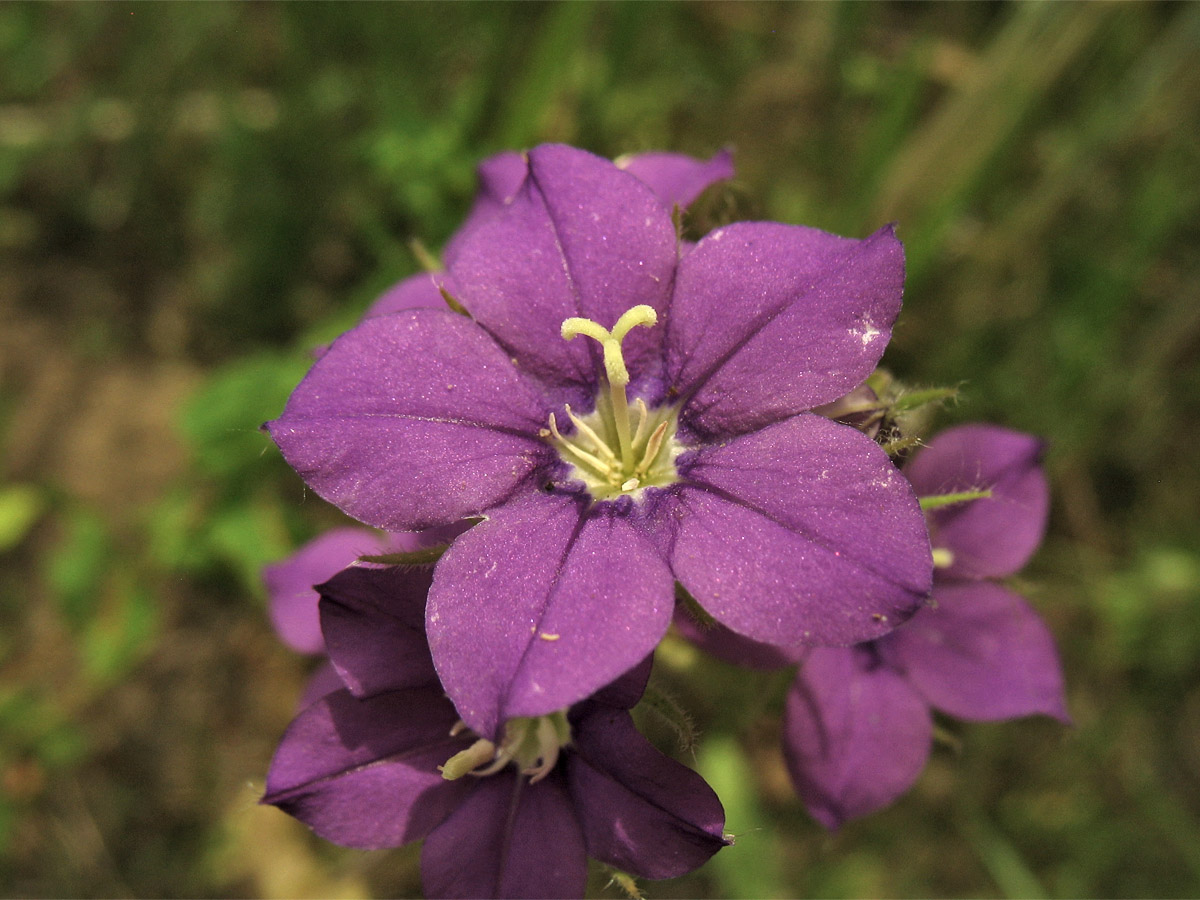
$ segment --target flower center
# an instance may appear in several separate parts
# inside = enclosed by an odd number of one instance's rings
[[[579,334],[589,337],[601,343],[607,388],[598,395],[594,412],[584,416],[576,416],[567,405],[566,414],[575,431],[564,437],[552,412],[549,418],[549,429],[544,432],[563,460],[572,466],[572,476],[583,481],[594,499],[603,500],[635,493],[646,487],[661,487],[676,481],[675,459],[682,450],[676,441],[677,409],[668,406],[649,409],[642,398],[636,398],[631,409],[625,391],[630,379],[620,344],[635,326],[653,326],[658,319],[653,307],[638,305],[625,312],[609,331],[590,319],[571,317],[563,322],[561,332],[564,339],[571,340]]]
[[[535,783],[545,778],[555,766],[562,748],[570,743],[570,728],[565,709],[545,716],[516,718],[506,721],[503,739],[498,746],[489,740],[479,739],[469,747],[451,757],[440,769],[445,780],[455,780],[467,774],[482,777],[495,774],[512,762],[521,774],[530,776],[530,783]],[[451,730],[452,737],[467,729],[461,719]]]

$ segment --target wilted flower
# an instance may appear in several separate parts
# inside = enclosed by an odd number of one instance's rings
[[[952,428],[935,438],[905,469],[919,496],[954,501],[928,511],[937,568],[931,605],[886,637],[851,648],[816,648],[807,655],[787,700],[783,730],[785,755],[795,785],[811,814],[830,829],[887,805],[912,785],[926,764],[932,740],[931,707],[961,719],[990,721],[1041,713],[1067,722],[1061,671],[1052,635],[1023,598],[991,580],[1011,575],[1025,564],[1042,539],[1048,507],[1048,488],[1039,463],[1043,445],[1037,438],[997,427],[976,425]]]
[[[912,613],[929,593],[931,571],[928,538],[912,489],[866,435],[806,411],[843,395],[862,381],[881,357],[901,302],[903,252],[889,227],[861,241],[776,223],[740,223],[712,232],[691,249],[680,244],[669,205],[640,179],[588,153],[557,145],[532,149],[519,191],[464,236],[435,282],[470,314],[422,308],[373,317],[338,339],[296,390],[270,431],[286,457],[317,493],[366,523],[392,531],[421,529],[478,515],[485,520],[457,539],[436,568],[427,611],[428,633],[441,680],[469,728],[495,741],[505,720],[553,714],[586,696],[645,658],[668,628],[677,581],[717,620],[747,637],[775,643],[848,644],[881,636]]]
[[[648,670],[648,660],[591,699],[555,715],[507,721],[496,742],[470,735],[438,683],[424,635],[423,612],[429,572],[350,567],[321,587],[321,616],[328,652],[345,686],[307,707],[289,727],[272,762],[264,802],[279,806],[336,843],[366,849],[395,846],[423,839],[421,870],[426,894],[439,897],[582,897],[588,854],[625,872],[649,878],[675,877],[699,866],[724,845],[722,805],[700,776],[656,751],[636,730],[627,711],[640,697]]]

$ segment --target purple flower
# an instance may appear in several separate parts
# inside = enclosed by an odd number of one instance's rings
[[[642,180],[668,208],[675,206],[686,209],[710,184],[733,177],[732,153],[723,151],[706,161],[674,153],[654,152],[630,155],[618,159],[614,164]],[[525,154],[506,150],[484,160],[478,167],[479,191],[464,223],[447,242],[443,255],[448,267],[457,259],[459,249],[474,230],[503,211],[514,199],[525,179],[528,170]],[[367,317],[382,315],[414,307],[444,308],[446,304],[439,288],[441,273],[426,272],[411,276],[386,291],[367,311]]]
[[[319,594],[314,586],[327,580],[362,557],[420,550],[449,542],[465,529],[463,524],[455,524],[422,532],[386,534],[360,527],[335,528],[311,540],[285,559],[264,567],[262,573],[263,583],[268,595],[268,612],[276,633],[287,646],[301,654],[316,655],[325,652],[318,611]]]
[[[352,566],[321,587],[321,618],[329,653],[345,687],[307,707],[288,728],[272,762],[263,801],[280,807],[335,843],[366,849],[394,846],[425,839],[420,866],[426,894],[439,897],[582,897],[589,855],[632,874],[650,878],[674,877],[698,867],[723,845],[724,810],[700,776],[659,753],[635,730],[627,710],[641,697],[649,660],[591,699],[562,714],[508,722],[495,743],[468,734],[438,682],[424,634],[423,613],[429,573]]]
[[[990,496],[929,510],[928,518],[938,567],[934,580],[933,603],[900,628],[878,640],[850,648],[816,648],[806,657],[786,702],[783,737],[786,760],[795,785],[811,814],[829,829],[888,805],[911,786],[926,764],[932,738],[931,707],[961,719],[989,721],[1042,713],[1067,722],[1062,676],[1052,636],[1023,598],[989,579],[1009,576],[1023,566],[1041,541],[1048,509],[1048,488],[1039,463],[1043,445],[1038,439],[1002,428],[974,424],[947,430],[914,458],[905,471],[918,494],[926,498],[990,490]]]
[[[436,566],[426,623],[439,676],[467,725],[493,739],[506,719],[552,714],[593,692],[648,655],[669,626],[677,581],[718,621],[749,638],[780,644],[850,644],[880,636],[912,614],[928,594],[932,577],[928,537],[913,490],[869,437],[807,411],[846,394],[874,368],[889,338],[902,296],[903,254],[890,227],[860,241],[775,223],[740,223],[714,231],[690,249],[679,244],[668,203],[636,176],[582,151],[550,144],[527,153],[527,173],[515,196],[463,238],[438,281],[471,315],[420,308],[371,318],[337,340],[295,391],[280,418],[267,426],[286,458],[316,492],[363,522],[392,531],[426,528],[476,515],[484,520],[458,539]]]
[[[302,654],[316,655],[325,653],[318,612],[319,596],[314,586],[328,579],[363,556],[417,548],[409,545],[408,536],[393,538],[364,528],[344,527],[334,529],[310,541],[284,560],[264,567],[262,577],[268,596],[268,611],[273,627],[282,641],[292,649]]]

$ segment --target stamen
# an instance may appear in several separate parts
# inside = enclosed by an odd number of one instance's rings
[[[655,430],[648,443],[643,458],[636,471],[638,473],[644,474],[657,457],[663,443],[668,426],[668,422],[663,421]]]
[[[931,549],[933,562],[935,568],[948,568],[954,564],[954,555],[952,551],[947,548],[941,547]]]
[[[617,459],[610,447],[600,437],[595,431],[581,419],[573,414],[569,404],[565,404],[565,410],[570,420],[582,434],[590,440],[597,451],[612,463],[616,463]]]
[[[473,770],[471,774],[477,777],[485,777],[495,774],[505,768],[513,759],[515,754],[511,748],[504,747],[496,754],[493,762],[485,768]]]
[[[521,773],[530,775],[530,785],[542,780],[552,771],[558,760],[560,749],[560,733],[551,717],[543,717],[538,721],[536,736],[537,745],[542,754],[538,759],[536,765],[523,769]]]
[[[578,417],[567,404],[566,413],[575,431],[567,438],[560,433],[554,414],[550,416],[548,433],[562,460],[570,465],[595,499],[604,500],[639,491],[646,487],[667,485],[675,481],[674,451],[668,452],[668,446],[674,447],[676,411],[673,407],[650,409],[642,396],[629,401],[626,391],[631,379],[622,352],[623,339],[637,326],[651,326],[657,323],[657,312],[649,305],[637,305],[622,313],[610,331],[591,319],[572,317],[563,321],[560,332],[567,341],[581,334],[600,342],[603,353],[607,390],[601,390],[596,398],[594,412]]]
[[[608,463],[578,446],[564,437],[558,429],[554,413],[551,413],[549,421],[551,433],[563,449],[569,452],[596,474],[604,478],[610,478],[614,471],[613,465]]]
[[[640,397],[635,400],[635,408],[639,415],[639,421],[632,440],[632,444],[635,449],[644,442],[649,425],[650,414],[644,400]]]

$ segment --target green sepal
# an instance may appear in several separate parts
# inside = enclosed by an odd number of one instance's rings
[[[610,878],[608,885],[617,885],[629,900],[644,900],[644,895],[641,891],[635,878],[629,874],[609,866],[605,866]]]
[[[947,748],[955,754],[960,754],[963,748],[962,740],[959,735],[947,728],[944,724],[935,721],[933,727],[932,735],[934,743]]]
[[[914,410],[931,403],[938,403],[951,400],[957,400],[960,388],[954,387],[949,388],[931,388],[900,393],[891,403],[892,409],[897,412],[904,412]]]
[[[682,245],[684,230],[684,211],[677,203],[672,206],[671,218],[675,233],[676,239],[676,247],[678,248]]]
[[[648,685],[638,706],[655,714],[675,734],[681,752],[694,755],[698,742],[699,734],[693,718],[679,703],[674,697],[652,685]]]
[[[449,547],[449,544],[442,544],[413,551],[403,551],[378,555],[368,555],[359,557],[358,561],[391,566],[427,566],[436,563]]]
[[[409,248],[415,258],[424,271],[431,273],[441,272],[444,269],[441,262],[419,239],[415,238],[409,242]]]
[[[683,604],[685,610],[693,619],[702,630],[707,631],[716,626],[716,621],[680,583],[675,582],[675,595],[677,602]]]
[[[969,502],[980,499],[986,499],[992,497],[992,492],[989,488],[971,491],[966,491],[920,497],[919,502],[922,510],[927,511],[961,503]]]
[[[890,456],[896,456],[919,444],[921,439],[911,436],[898,438],[887,442],[881,445],[882,449]]]
[[[451,311],[461,315],[469,317],[469,313],[463,304],[447,291],[442,285],[438,285],[439,292]]]

